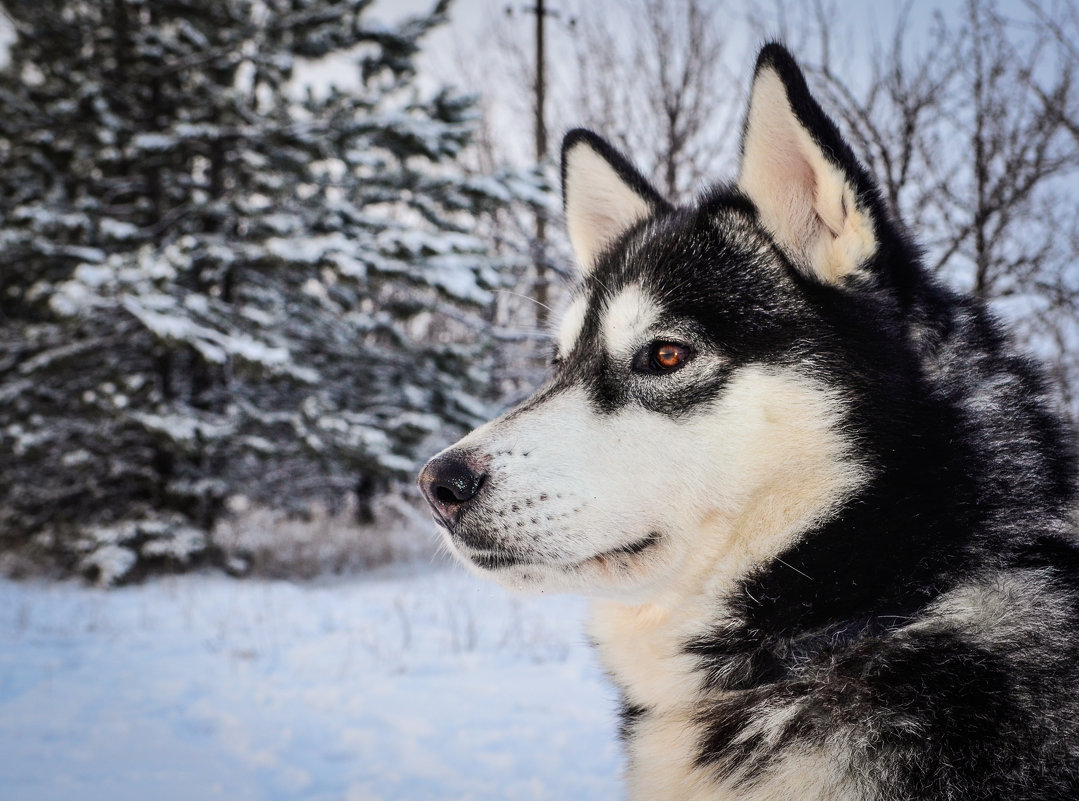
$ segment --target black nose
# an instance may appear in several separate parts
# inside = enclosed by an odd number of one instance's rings
[[[450,529],[456,524],[465,505],[477,495],[484,482],[486,475],[471,456],[461,452],[449,451],[434,458],[423,468],[418,478],[419,485],[426,499],[439,519]]]

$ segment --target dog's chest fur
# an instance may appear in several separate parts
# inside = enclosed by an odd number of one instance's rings
[[[845,761],[839,745],[807,750],[794,750],[759,774],[748,776],[737,765],[700,759],[707,735],[707,724],[700,712],[731,691],[709,690],[706,685],[706,674],[685,645],[706,631],[713,608],[702,599],[679,606],[677,612],[657,604],[634,606],[604,601],[593,602],[589,633],[597,646],[603,665],[623,694],[623,734],[627,759],[627,783],[630,801],[754,801],[797,798],[803,801],[852,801],[863,797],[845,778],[838,766]],[[794,709],[789,704],[763,705],[745,733],[747,739],[778,732]]]

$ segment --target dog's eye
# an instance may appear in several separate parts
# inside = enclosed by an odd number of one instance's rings
[[[688,346],[672,342],[658,341],[645,346],[635,355],[632,366],[635,371],[645,373],[656,374],[669,373],[681,368],[692,356],[692,351]]]

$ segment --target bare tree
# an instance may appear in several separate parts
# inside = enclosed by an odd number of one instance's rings
[[[674,201],[685,200],[722,171],[721,162],[733,156],[737,146],[744,82],[726,66],[732,50],[720,26],[724,5],[696,0],[638,0],[627,5],[621,22],[611,19],[611,9],[593,3],[582,7],[573,41],[576,70],[571,101],[566,110],[578,124],[592,127],[608,136],[653,176],[661,189]],[[749,53],[738,53],[737,64],[749,57]]]
[[[597,130],[628,153],[673,200],[687,199],[696,189],[722,171],[721,166],[737,149],[744,84],[739,71],[751,52],[734,52],[723,31],[723,4],[701,0],[632,0],[618,5],[568,0],[548,4],[548,65],[547,130],[553,140],[571,127],[584,126]],[[532,19],[511,4],[481,32],[482,47],[471,45],[457,58],[467,81],[485,93],[491,128],[503,134],[488,141],[499,152],[488,156],[495,161],[523,164],[532,156],[532,146],[523,135],[532,129],[522,123],[534,113],[535,62]],[[550,141],[546,150],[553,152],[558,141]],[[732,71],[727,62],[737,64],[738,73]]]

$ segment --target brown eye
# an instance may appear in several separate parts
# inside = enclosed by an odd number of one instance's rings
[[[682,346],[668,343],[655,346],[653,352],[653,361],[661,368],[667,370],[673,369],[681,365],[684,361],[686,357],[686,351]]]
[[[644,373],[659,374],[672,372],[682,367],[692,357],[692,352],[688,346],[670,342],[654,342],[639,351],[634,358],[632,367],[635,371]]]

